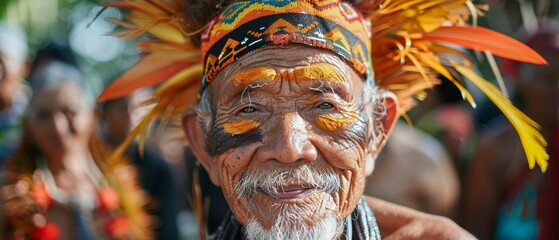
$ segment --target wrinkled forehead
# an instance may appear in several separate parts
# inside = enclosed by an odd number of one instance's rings
[[[310,87],[319,84],[325,84],[339,88],[347,88],[346,91],[355,90],[356,84],[364,81],[363,77],[359,74],[345,61],[336,55],[328,51],[295,44],[283,46],[269,46],[258,50],[248,55],[244,56],[218,73],[214,82],[208,90],[223,96],[223,93],[230,93],[240,90],[244,90],[251,85],[256,85],[271,82],[284,82],[286,81],[297,82]]]

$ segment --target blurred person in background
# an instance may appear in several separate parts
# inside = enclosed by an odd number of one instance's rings
[[[410,114],[415,127],[440,141],[449,155],[453,166],[459,177],[461,184],[464,180],[475,139],[475,131],[474,120],[470,111],[471,107],[466,105],[458,88],[453,84],[442,76],[438,76],[441,78],[441,84],[436,86],[430,91],[428,96],[425,100],[418,104],[418,107],[412,110]]]
[[[454,209],[448,209],[451,211],[450,216],[459,223],[462,223],[464,195],[461,190],[465,189],[465,184],[473,150],[477,141],[475,122],[472,112],[473,108],[464,101],[459,89],[444,76],[438,76],[442,83],[429,90],[429,94],[426,99],[418,104],[418,107],[412,110],[409,115],[415,127],[440,142],[448,154],[453,172],[457,175],[459,185],[457,194],[458,198],[454,204]],[[488,101],[480,103],[482,109],[488,105],[493,105],[488,99],[481,99]],[[470,91],[476,88],[469,88]],[[460,76],[455,73],[455,77]]]
[[[146,141],[144,150],[140,150],[137,142],[131,143],[126,151],[126,155],[133,165],[137,168],[138,176],[141,186],[148,194],[150,203],[147,209],[149,213],[153,215],[156,221],[155,233],[156,239],[169,240],[178,239],[177,216],[179,210],[178,203],[177,189],[174,174],[170,166],[163,158],[150,141]],[[144,105],[149,98],[149,93],[146,89],[135,92],[128,96],[103,102],[99,104],[101,134],[107,143],[114,148],[118,147],[126,138],[132,129],[147,112],[147,106]]]
[[[18,144],[21,134],[21,117],[23,116],[30,94],[29,88],[22,82],[26,74],[28,53],[26,36],[22,29],[8,24],[5,22],[0,21],[0,171],[3,171],[3,166],[7,157],[9,156]]]
[[[405,123],[399,122],[395,127],[390,138],[375,163],[375,173],[367,177],[364,194],[372,196],[428,213],[447,216],[451,216],[460,194],[460,187],[457,174],[452,163],[451,159],[442,144],[432,137]]]
[[[516,92],[516,100],[521,108],[541,126],[541,131],[548,144],[550,156],[549,166],[545,174],[539,171],[529,170],[525,157],[516,133],[510,124],[502,119],[496,121],[490,129],[482,135],[479,146],[474,156],[467,187],[466,218],[466,227],[480,239],[559,239],[559,233],[559,171],[558,152],[559,148],[558,137],[559,77],[559,28],[543,24],[539,31],[527,38],[527,44],[543,55],[548,61],[549,65],[535,65],[510,61],[503,61],[504,71],[514,81]]]
[[[2,237],[6,239],[77,239],[126,238],[138,239],[148,238],[150,232],[148,228],[149,220],[142,210],[144,202],[142,195],[136,186],[134,169],[122,161],[113,160],[109,161],[110,150],[94,136],[96,120],[92,95],[81,72],[74,67],[52,60],[39,70],[30,81],[34,94],[24,116],[24,134],[21,144],[7,162],[7,185],[2,188],[2,215],[5,221]]]

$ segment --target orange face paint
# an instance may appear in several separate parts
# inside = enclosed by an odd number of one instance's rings
[[[336,81],[343,82],[347,81],[345,77],[340,73],[340,71],[333,66],[325,63],[315,64],[316,65],[307,66],[294,70],[292,76],[293,80],[298,81],[310,81],[315,80]]]
[[[358,119],[358,116],[355,110],[351,110],[351,111],[345,114],[341,117],[340,118],[334,117],[327,115],[323,115],[316,117],[315,121],[317,125],[325,130],[330,131],[334,131],[341,127],[344,127]]]
[[[324,63],[314,64],[316,65],[307,66],[296,69],[291,73],[287,71],[283,71],[278,74],[275,69],[268,67],[258,67],[239,72],[232,77],[231,81],[235,82],[237,87],[249,85],[252,82],[260,80],[279,80],[279,79],[295,81],[311,81],[315,80],[336,81],[343,82],[347,81],[341,73],[332,65]]]
[[[277,80],[277,76],[278,76],[275,69],[267,67],[255,67],[257,68],[253,68],[243,71],[239,72],[232,77],[230,81],[234,81],[237,87],[242,86],[246,86],[250,84],[252,82],[259,80]]]
[[[330,131],[334,131],[341,127],[343,127],[350,123],[349,119],[343,118],[335,118],[330,116],[324,115],[326,116],[320,116],[315,119],[317,125],[325,130]]]
[[[253,120],[240,120],[238,121],[230,122],[223,125],[224,129],[224,133],[225,132],[232,135],[240,135],[246,133],[259,127],[260,125],[259,123]]]

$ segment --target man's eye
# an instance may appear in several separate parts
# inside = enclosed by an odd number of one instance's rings
[[[334,107],[331,103],[325,102],[321,103],[319,106],[318,104],[318,108],[323,109],[330,109]]]
[[[245,113],[251,113],[256,111],[256,108],[255,108],[251,106],[247,107],[246,107],[240,110],[240,112]]]

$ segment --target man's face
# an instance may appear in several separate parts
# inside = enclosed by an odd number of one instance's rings
[[[207,149],[211,159],[209,170],[215,183],[221,186],[230,207],[241,224],[258,224],[266,230],[282,221],[292,221],[296,225],[312,226],[327,218],[343,219],[353,211],[362,194],[365,177],[365,162],[373,158],[367,148],[369,123],[364,120],[361,101],[364,81],[348,64],[329,52],[296,45],[280,47],[266,47],[238,60],[220,72],[206,91],[210,91],[215,118],[206,134]]]

